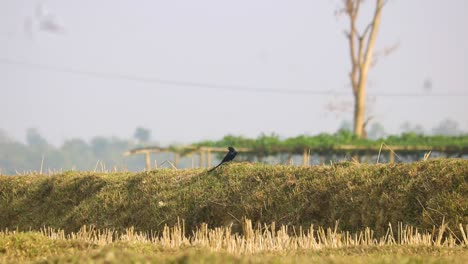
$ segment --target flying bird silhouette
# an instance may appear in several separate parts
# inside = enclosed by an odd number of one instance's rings
[[[235,158],[237,154],[236,150],[232,147],[230,147],[232,146],[228,147],[229,152],[226,155],[221,162],[221,163],[209,170],[207,171],[210,172],[212,171],[223,164],[231,161]]]

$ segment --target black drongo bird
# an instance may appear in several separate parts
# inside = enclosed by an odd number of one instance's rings
[[[229,152],[226,155],[221,162],[221,163],[216,166],[208,171],[209,172],[213,171],[215,169],[221,165],[227,162],[229,162],[233,160],[236,156],[237,154],[236,150],[232,147],[230,147],[232,146],[228,147]]]

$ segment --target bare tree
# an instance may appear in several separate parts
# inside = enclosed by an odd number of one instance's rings
[[[134,138],[136,138],[140,143],[144,143],[148,142],[151,136],[151,131],[148,129],[141,127],[137,127],[134,133]]]
[[[343,0],[344,6],[343,11],[349,19],[350,23],[350,29],[346,33],[349,43],[351,62],[351,68],[350,77],[354,98],[354,132],[357,137],[363,137],[365,134],[365,113],[366,107],[365,103],[367,78],[369,69],[372,64],[373,54],[376,38],[380,23],[382,10],[386,2],[385,0],[375,0],[375,8],[372,20],[367,25],[360,33],[357,28],[357,20],[362,2],[364,0]]]

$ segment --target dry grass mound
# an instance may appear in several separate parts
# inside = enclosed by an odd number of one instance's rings
[[[303,167],[255,164],[230,164],[210,173],[202,169],[178,170],[160,170],[136,173],[119,173],[67,172],[62,174],[48,175],[0,176],[0,229],[38,230],[44,226],[63,229],[67,232],[77,231],[84,225],[92,225],[99,229],[123,230],[133,226],[136,231],[161,232],[165,225],[175,225],[178,219],[184,219],[188,230],[193,230],[206,222],[210,227],[233,225],[233,231],[241,231],[243,218],[249,218],[254,222],[283,224],[291,226],[318,226],[333,227],[338,220],[340,230],[356,231],[368,227],[372,228],[377,236],[384,236],[390,222],[395,227],[400,222],[414,226],[422,230],[429,230],[444,223],[448,223],[447,229],[462,240],[458,225],[468,223],[468,160],[443,159],[406,164],[381,164],[375,165],[343,163],[327,166]]]

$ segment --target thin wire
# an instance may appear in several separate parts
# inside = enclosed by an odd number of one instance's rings
[[[112,79],[118,79],[150,83],[155,83],[176,86],[184,86],[223,90],[247,92],[270,93],[293,94],[304,94],[327,95],[347,95],[349,94],[344,92],[326,91],[294,90],[289,90],[287,91],[279,89],[262,89],[253,87],[230,85],[209,83],[193,82],[160,79],[158,78],[149,78],[127,75],[80,70],[69,68],[23,62],[0,58],[0,64],[5,64],[30,67],[30,68],[34,68],[51,71],[85,75],[101,78]]]
[[[149,83],[153,83],[183,87],[193,87],[241,92],[269,93],[288,94],[324,95],[344,95],[349,96],[350,92],[337,91],[331,90],[324,90],[320,91],[316,90],[290,89],[286,90],[270,88],[266,89],[244,86],[220,84],[200,82],[194,82],[142,77],[130,75],[111,73],[99,72],[82,70],[64,67],[53,66],[49,65],[26,62],[18,61],[5,58],[0,58],[0,64],[22,66],[43,70],[91,76],[99,78],[112,79],[117,79]],[[373,93],[369,92],[369,96],[390,97],[466,97],[468,94],[458,93],[387,93],[383,92]]]
[[[296,90],[289,90],[287,91],[279,89],[263,89],[252,87],[232,85],[195,82],[191,82],[172,80],[168,80],[156,78],[150,78],[128,75],[122,74],[98,72],[81,70],[63,67],[52,66],[43,64],[15,61],[8,59],[0,58],[0,64],[5,64],[21,66],[56,72],[60,72],[84,75],[108,79],[117,79],[150,83],[154,83],[177,86],[186,86],[203,88],[228,90],[232,91],[249,92],[277,93],[290,94],[305,94],[328,95],[349,94],[344,92],[324,91]]]

